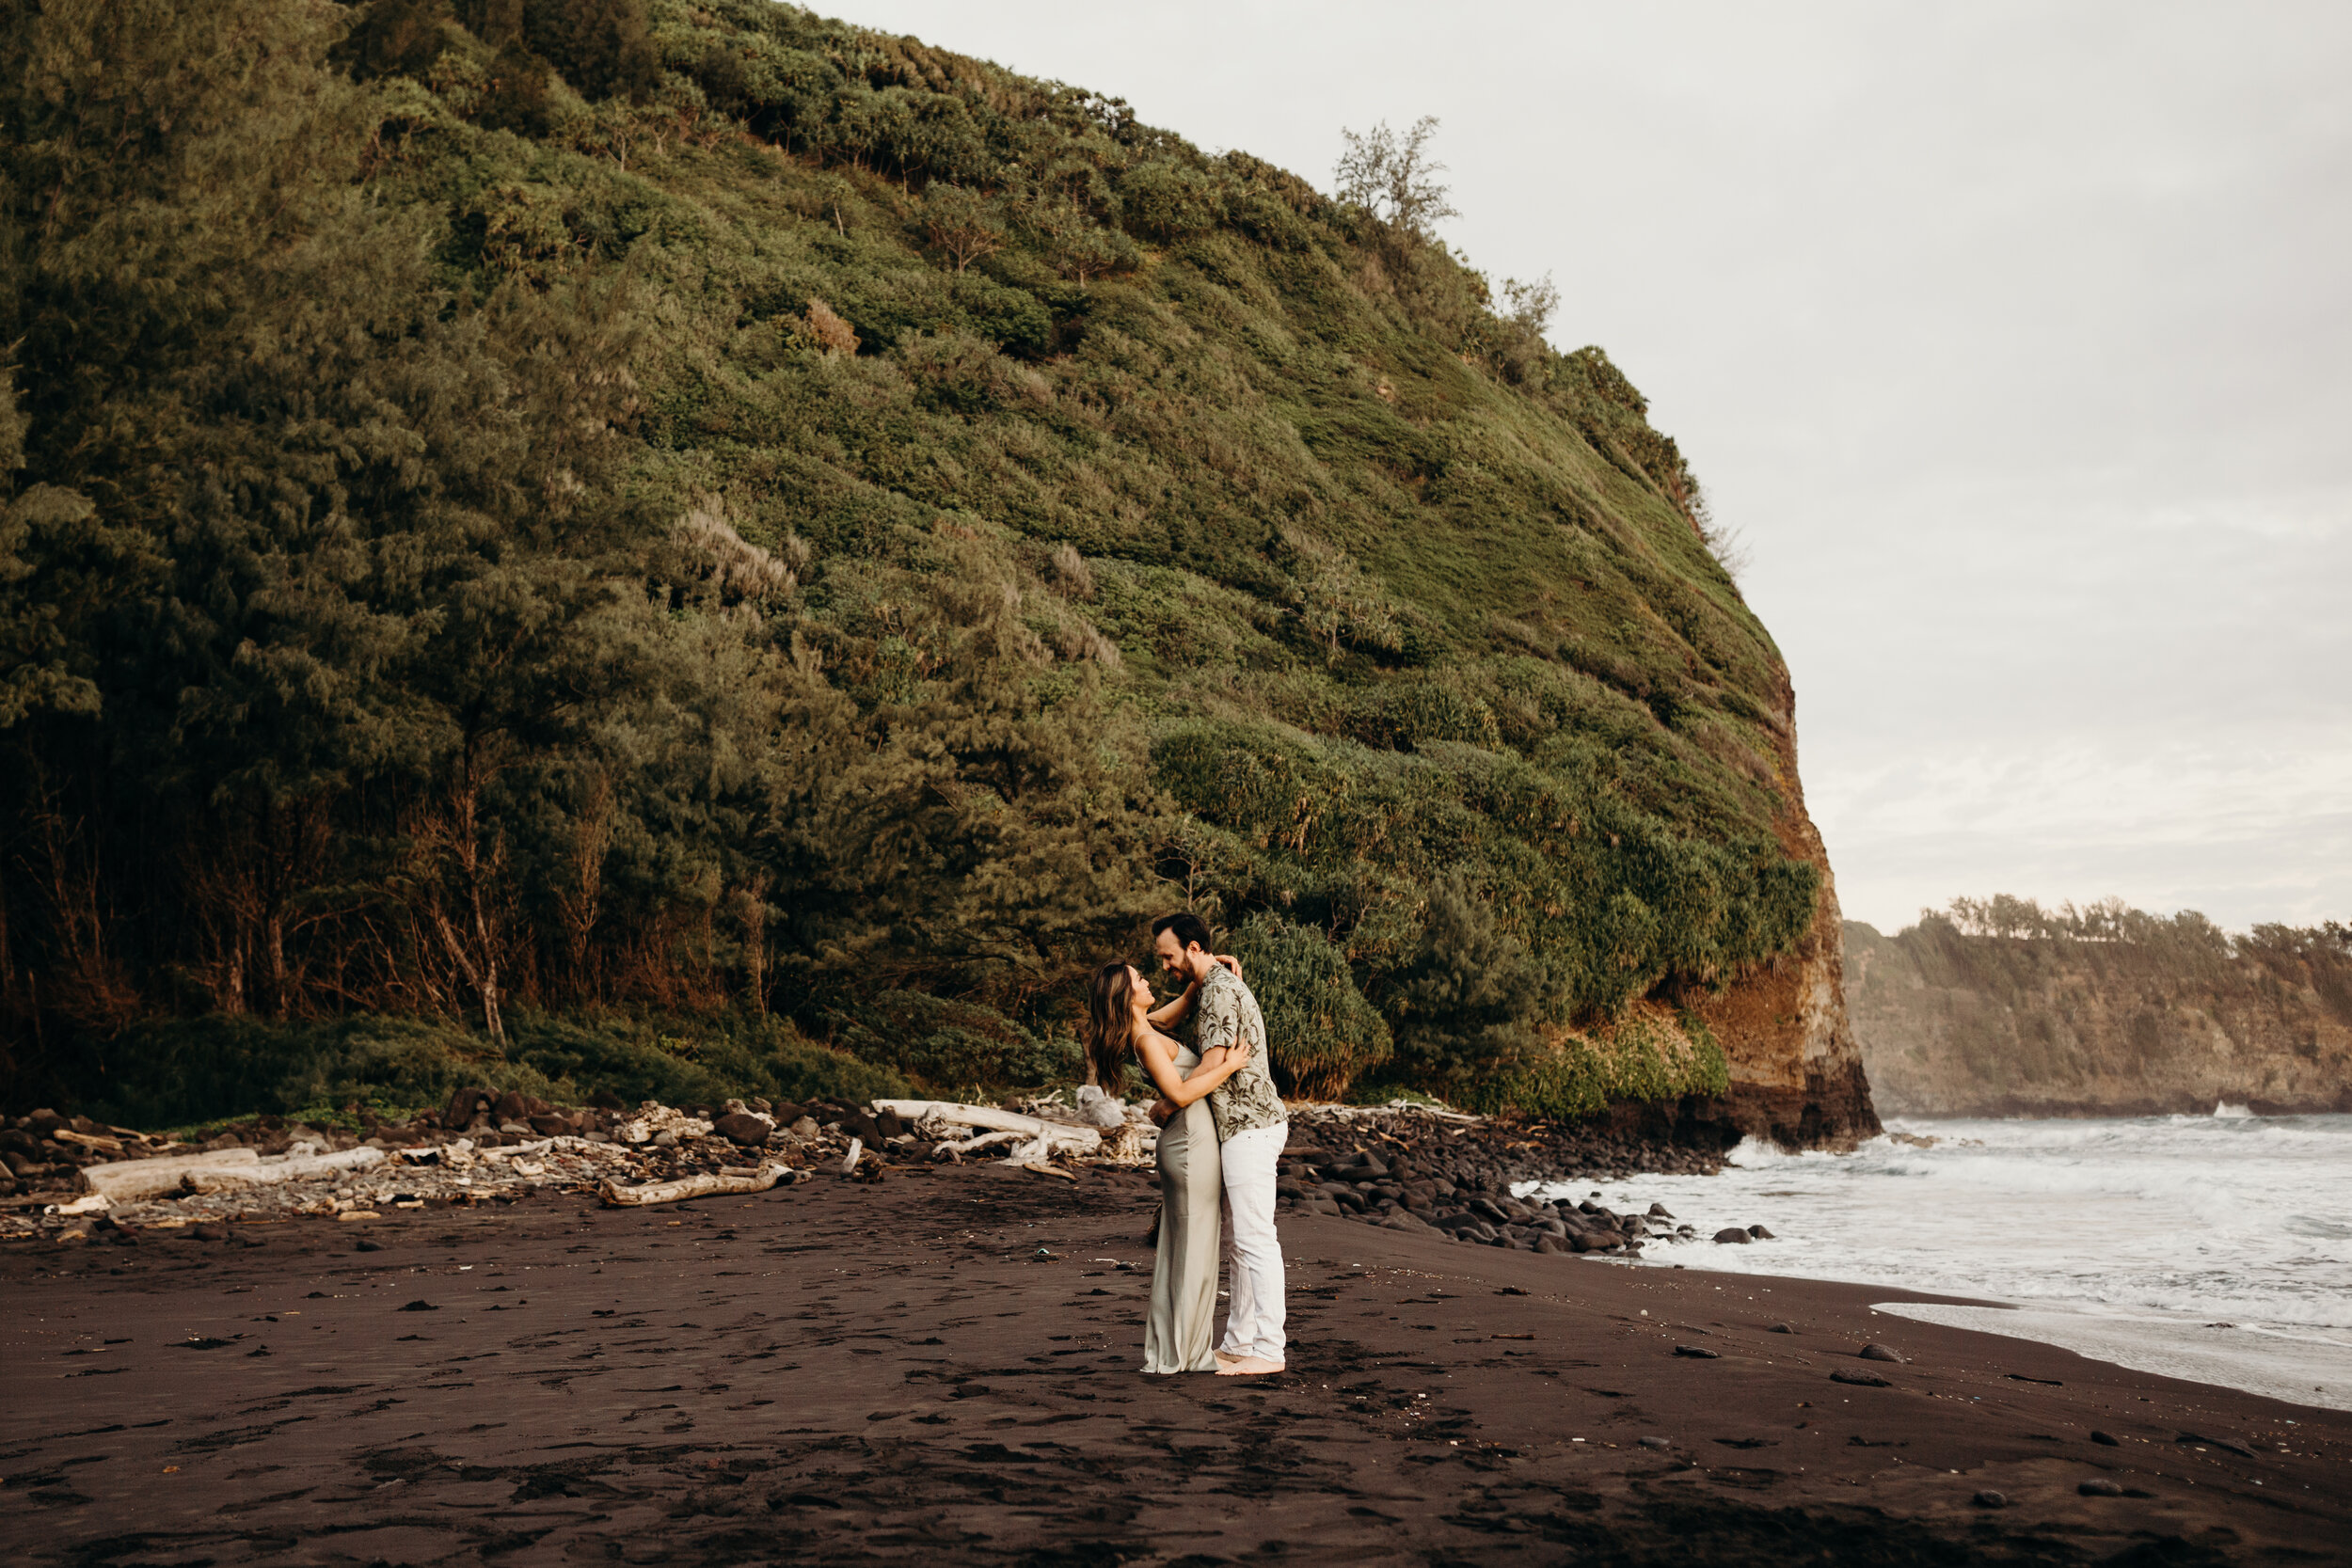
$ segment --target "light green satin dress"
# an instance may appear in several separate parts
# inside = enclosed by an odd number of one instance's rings
[[[1158,1244],[1146,1332],[1144,1370],[1152,1374],[1215,1370],[1214,1328],[1219,1264],[1220,1208],[1223,1188],[1218,1143],[1209,1103],[1203,1098],[1178,1113],[1158,1134],[1157,1164],[1162,1197]],[[1200,1058],[1187,1048],[1174,1057],[1178,1073],[1188,1078]]]

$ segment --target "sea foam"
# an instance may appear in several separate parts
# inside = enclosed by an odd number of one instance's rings
[[[1899,1119],[1851,1155],[1788,1154],[1750,1139],[1719,1177],[1651,1176],[1602,1186],[1612,1207],[1662,1200],[1701,1240],[1649,1248],[1643,1264],[1879,1283],[2030,1309],[1888,1307],[1881,1309],[2042,1339],[2123,1365],[2338,1408],[2352,1408],[2352,1116],[2261,1117],[2226,1103],[2210,1116],[2076,1120]],[[1762,1223],[1779,1239],[1737,1247],[1705,1241],[1719,1228]]]

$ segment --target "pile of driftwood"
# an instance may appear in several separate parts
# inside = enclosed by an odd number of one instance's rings
[[[11,1192],[0,1193],[0,1236],[89,1237],[91,1229],[134,1231],[223,1220],[313,1214],[364,1222],[389,1210],[499,1201],[547,1186],[596,1195],[609,1204],[638,1207],[727,1193],[755,1193],[832,1172],[862,1180],[879,1180],[891,1165],[985,1160],[1070,1180],[1081,1164],[1148,1159],[1155,1132],[1143,1113],[1088,1089],[1073,1102],[1057,1095],[1025,1102],[1020,1109],[926,1100],[777,1104],[761,1100],[678,1107],[647,1101],[631,1110],[611,1103],[565,1110],[524,1096],[466,1088],[438,1110],[346,1131],[262,1117],[183,1139],[41,1114],[0,1126]]]

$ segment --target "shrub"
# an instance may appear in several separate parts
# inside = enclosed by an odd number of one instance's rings
[[[1720,1096],[1729,1089],[1728,1065],[1719,1042],[1693,1015],[1677,1019],[1657,1007],[1643,1006],[1613,1023],[1564,1035],[1521,1055],[1508,1070],[1470,1082],[1458,1102],[1472,1110],[1569,1118],[1597,1114],[1613,1101],[1655,1101],[1687,1095]]]
[[[1392,1053],[1391,1031],[1377,1010],[1358,990],[1344,953],[1318,928],[1293,925],[1270,914],[1259,914],[1232,933],[1232,944],[1264,1017],[1270,1063],[1280,1087],[1311,1101],[1342,1100],[1355,1080],[1386,1065]]]

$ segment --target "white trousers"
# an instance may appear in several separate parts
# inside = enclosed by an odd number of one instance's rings
[[[1224,1194],[1221,1207],[1223,1255],[1227,1267],[1229,1297],[1227,1329],[1219,1348],[1226,1355],[1285,1361],[1285,1273],[1275,1225],[1277,1164],[1289,1134],[1286,1124],[1234,1132],[1220,1145]]]

